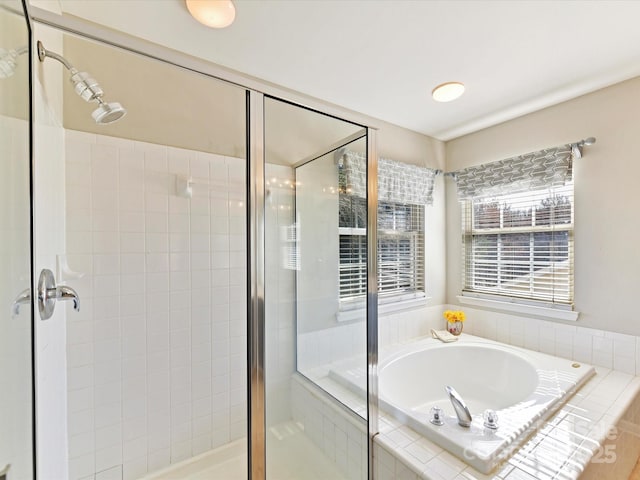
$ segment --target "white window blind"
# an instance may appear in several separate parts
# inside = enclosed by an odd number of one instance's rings
[[[378,289],[380,297],[404,299],[411,298],[424,293],[424,206],[386,202],[380,202],[378,209]],[[351,304],[361,304],[367,293],[366,270],[366,199],[349,195],[340,195],[340,246],[339,287],[341,304],[347,308]]]
[[[463,200],[463,294],[483,294],[571,308],[573,301],[573,183],[569,182],[564,185],[524,192],[479,197]]]
[[[569,309],[573,309],[573,271],[574,245],[573,227],[574,211],[572,172],[574,151],[581,152],[579,144],[568,144],[498,161],[471,167],[452,173],[457,185],[458,196],[462,206],[462,233],[463,295],[488,297],[492,299]]]

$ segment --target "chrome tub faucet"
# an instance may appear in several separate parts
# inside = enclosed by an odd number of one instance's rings
[[[445,386],[445,389],[448,394],[458,419],[458,424],[463,427],[469,428],[472,421],[472,417],[470,412],[467,406],[464,401],[460,395],[453,387],[449,386]]]

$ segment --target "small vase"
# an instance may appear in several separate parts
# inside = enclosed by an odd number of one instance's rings
[[[456,336],[460,335],[462,333],[463,327],[463,322],[459,321],[454,321],[456,322],[447,322],[447,328],[448,332]]]

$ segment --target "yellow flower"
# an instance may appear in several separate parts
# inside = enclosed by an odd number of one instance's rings
[[[464,322],[466,318],[466,317],[463,311],[458,311],[446,310],[443,315],[447,321],[452,323],[457,321]]]

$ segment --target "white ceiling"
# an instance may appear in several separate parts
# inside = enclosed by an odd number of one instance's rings
[[[63,11],[190,54],[427,135],[446,140],[552,105],[640,74],[640,1],[482,1],[328,0],[236,0],[236,22],[230,27],[218,31],[202,26],[190,17],[183,0],[60,0]],[[441,104],[431,100],[430,92],[435,85],[452,80],[466,83],[466,94],[453,103]]]

